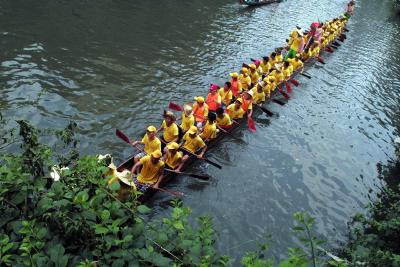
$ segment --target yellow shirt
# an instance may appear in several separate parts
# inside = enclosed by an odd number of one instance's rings
[[[182,120],[180,126],[182,129],[182,130],[186,132],[190,127],[194,125],[194,116],[192,115],[188,116],[184,113],[182,113]]]
[[[264,86],[263,90],[265,94],[265,95],[269,97],[271,92],[273,92],[276,86],[277,85],[273,82],[269,82]]]
[[[275,63],[278,63],[283,61],[283,56],[281,55],[277,55],[275,58]]]
[[[223,118],[219,118],[217,115],[216,122],[217,120],[217,125],[220,126],[224,127],[229,126],[233,123],[232,122],[230,116],[227,114],[225,112]]]
[[[164,140],[168,143],[172,141],[177,138],[179,133],[178,126],[174,123],[172,123],[168,128],[165,121],[165,119],[162,123],[163,132],[163,136]]]
[[[153,152],[157,150],[160,150],[161,152],[161,141],[156,137],[152,140],[150,141],[147,135],[148,134],[145,134],[141,141],[144,145],[144,150],[147,154],[151,154]]]
[[[241,106],[237,111],[235,108],[235,104],[232,104],[227,107],[227,111],[231,119],[234,119],[243,118],[244,112]]]
[[[264,64],[263,61],[260,63],[260,66],[262,70],[263,73],[268,73],[271,67],[270,63],[268,62]]]
[[[262,91],[261,93],[257,91],[256,87],[255,87],[252,89],[253,93],[253,103],[258,104],[259,104],[265,101],[265,93]]]
[[[200,137],[204,140],[211,139],[215,138],[217,133],[216,129],[216,125],[215,123],[211,124],[210,123],[208,120],[204,127],[203,131],[200,135]]]
[[[193,153],[194,153],[199,149],[204,147],[205,145],[204,141],[202,140],[200,136],[196,136],[195,138],[191,138],[189,134],[187,132],[182,139],[186,142],[184,142],[184,148]]]
[[[251,74],[251,81],[252,83],[256,83],[259,79],[260,77],[258,72],[256,71],[252,73]]]
[[[159,177],[160,172],[164,166],[164,162],[161,160],[158,161],[157,164],[153,164],[151,160],[151,155],[146,155],[148,156],[142,157],[139,162],[143,165],[141,170],[138,176],[137,175],[137,180],[142,183],[148,183],[152,184],[156,183]]]
[[[273,71],[268,75],[274,77],[276,81],[277,85],[278,84],[284,80],[284,76],[282,72],[278,73],[278,72],[274,70],[275,71]]]
[[[292,75],[293,71],[293,66],[289,65],[289,67],[288,67],[283,70],[283,74],[285,78],[288,78]]]
[[[304,66],[303,62],[300,60],[292,59],[288,59],[289,62],[295,71],[296,70]]]
[[[172,156],[172,155],[168,150],[165,155],[165,162],[167,166],[173,169],[177,168],[180,163],[181,160],[183,156],[183,153],[179,151],[176,152],[175,155]]]
[[[222,100],[222,101],[225,105],[229,105],[231,103],[232,99],[232,92],[230,89],[227,93],[224,89],[225,88],[220,88],[218,91],[219,94]]]
[[[250,76],[247,75],[245,78],[242,73],[239,78],[239,82],[240,80],[242,90],[246,91],[248,90],[251,83],[251,79]]]

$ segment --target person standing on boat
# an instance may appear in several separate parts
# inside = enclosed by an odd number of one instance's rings
[[[225,82],[224,87],[219,89],[218,92],[219,96],[220,95],[222,102],[221,107],[224,108],[229,105],[232,101],[233,95],[231,90],[232,84],[231,86],[231,82]]]
[[[206,143],[207,141],[215,138],[217,134],[216,115],[215,113],[209,113],[208,115],[208,119],[206,123],[200,136]],[[218,108],[217,110],[221,109],[222,108]]]
[[[351,0],[353,1],[351,1],[347,4],[345,13],[344,15],[347,20],[354,14],[354,11],[355,1]]]
[[[245,113],[243,109],[242,108],[242,100],[241,98],[237,98],[235,102],[227,107],[227,111],[229,116],[232,120],[240,119],[243,118],[244,113]]]
[[[165,168],[169,169],[174,170],[180,171],[182,167],[182,163],[183,153],[179,151],[178,152],[179,146],[180,145],[175,142],[170,142],[166,147],[166,149],[164,149],[164,153],[163,160],[165,163]]]
[[[217,126],[221,128],[226,129],[230,128],[232,126],[232,122],[230,116],[226,113],[225,113],[224,109],[220,108],[215,112],[217,112],[216,119]]]
[[[183,134],[187,132],[187,130],[189,130],[192,125],[193,127],[195,119],[193,115],[193,109],[190,105],[186,104],[185,104],[183,108],[184,110],[182,113],[182,117],[180,127],[182,131]]]
[[[218,107],[220,107],[221,103],[221,97],[218,92],[219,86],[215,84],[211,84],[206,100],[206,105],[207,103],[209,112],[215,112]]]
[[[143,144],[144,146],[144,151],[141,152],[135,155],[134,160],[135,163],[139,161],[143,156],[149,155],[153,152],[157,150],[161,150],[161,142],[157,136],[156,135],[157,129],[153,126],[148,126],[146,130],[146,134],[145,134],[140,142],[139,140],[132,142],[132,144],[135,148],[138,144]]]
[[[197,128],[196,126],[192,126],[185,135],[181,144],[179,146],[183,148],[183,153],[184,155],[182,159],[183,166],[188,159],[191,154],[196,154],[201,148],[201,153],[197,154],[197,158],[201,159],[203,156],[207,148],[207,146],[197,132]]]
[[[286,62],[288,58],[293,58],[295,57],[297,53],[301,53],[303,51],[304,45],[303,33],[299,30],[298,30],[294,32],[290,39],[288,44],[290,47],[290,48],[286,56],[285,55],[285,60]]]
[[[132,179],[134,182],[138,191],[144,192],[150,187],[158,188],[163,178],[164,163],[161,159],[162,154],[160,150],[157,150],[148,155],[142,158],[136,163],[134,165],[131,170],[132,175]]]
[[[195,102],[193,105],[193,112],[197,126],[197,127],[201,128],[208,115],[208,106],[205,102],[204,97],[200,96],[194,98]]]
[[[234,98],[236,99],[242,92],[242,87],[240,81],[238,80],[239,76],[240,75],[236,72],[232,72],[234,73],[230,73],[231,78],[232,77],[230,82],[231,84],[231,89],[233,97]]]
[[[165,144],[172,142],[177,142],[179,137],[179,131],[178,127],[175,122],[176,120],[175,114],[170,111],[166,111],[164,115],[164,119],[161,126],[157,131],[158,132],[162,130],[163,131],[163,135],[161,138],[162,143]],[[162,150],[164,148],[163,144],[162,146]]]

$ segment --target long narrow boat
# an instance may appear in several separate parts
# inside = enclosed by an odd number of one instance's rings
[[[215,139],[210,140],[207,144],[208,150],[214,147],[221,140],[227,135],[229,139],[229,134],[224,132],[220,131],[217,135]],[[134,163],[134,158],[133,156],[118,166],[117,170],[120,172],[126,169],[130,170]],[[139,201],[143,202],[150,198],[157,190],[150,187],[139,197]],[[274,96],[281,94],[277,88],[282,88],[285,83],[284,81],[279,84],[273,92],[268,100],[264,102],[262,106],[268,105]],[[176,173],[168,172],[164,174],[164,178],[159,187],[162,187],[177,175]],[[239,123],[233,125],[227,132],[231,133],[246,124],[246,119],[243,118],[237,121]],[[198,159],[194,156],[190,156],[183,167],[182,170],[186,169]],[[304,68],[310,68],[318,60],[315,58],[311,58],[306,60],[304,64]],[[261,109],[254,105],[253,118],[257,118],[262,113]],[[291,79],[295,78],[300,73],[300,69],[299,71],[294,72],[290,78]],[[332,43],[336,41],[335,39]]]
[[[225,132],[220,131],[215,138],[207,142],[208,151],[215,146],[224,138],[227,136],[230,138],[228,133],[223,133]],[[130,170],[134,164],[134,156],[131,157],[124,162],[118,166],[117,171],[121,172],[126,169]],[[150,198],[157,190],[153,189],[150,186],[147,191],[143,192],[143,194],[139,197],[139,201],[143,202]],[[178,175],[176,173],[166,172],[163,180],[159,187],[162,187]],[[231,133],[242,126],[246,125],[246,119],[244,118],[237,121],[239,123],[233,125],[232,127],[227,130],[227,132]],[[199,160],[194,156],[190,156],[181,170],[183,171],[196,161]],[[259,116],[263,113],[260,108],[254,105],[253,118],[257,118]],[[267,101],[263,103],[263,106],[266,106],[274,96],[280,95],[279,90],[275,89],[271,96]],[[307,68],[314,64],[316,60],[313,59],[306,61],[306,66]],[[297,71],[292,74],[291,79],[295,77],[300,73]],[[276,87],[281,87],[285,84],[283,82]]]
[[[258,6],[262,5],[269,4],[277,2],[281,2],[283,0],[240,0],[240,4],[244,4],[248,6]]]

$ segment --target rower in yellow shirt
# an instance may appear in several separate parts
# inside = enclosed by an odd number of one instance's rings
[[[263,90],[264,84],[265,86],[264,82],[258,82],[256,86],[252,88],[253,94],[253,99],[252,97],[253,104],[263,104],[261,103],[265,102],[265,94]]]
[[[241,98],[237,98],[235,102],[227,107],[227,111],[229,116],[232,120],[239,119],[243,118],[244,113],[245,113],[243,109],[242,108],[242,100]]]
[[[217,134],[216,115],[215,113],[211,113],[211,111],[208,115],[208,119],[206,123],[200,136],[205,142],[207,141],[215,138]],[[223,108],[219,108],[217,110],[221,109]]]
[[[231,89],[231,83],[229,82],[225,82],[224,87],[219,89],[218,92],[222,100],[222,107],[225,107],[229,105],[232,101],[233,95]]]
[[[133,176],[132,178],[135,184],[138,191],[145,192],[149,187],[153,187],[158,188],[163,179],[164,162],[161,159],[162,154],[160,150],[157,150],[152,153],[142,158],[132,167],[131,172]]]
[[[181,128],[183,133],[187,133],[185,132],[190,129],[190,127],[194,125],[195,119],[193,113],[193,109],[190,105],[186,104],[183,106],[184,112],[182,112],[182,117],[180,127]]]
[[[164,115],[164,119],[161,126],[157,131],[158,132],[162,130],[163,132],[163,136],[161,137],[164,142],[165,143],[174,142],[178,142],[179,132],[178,126],[175,124],[176,118],[173,112],[169,111],[166,111]]]
[[[274,69],[275,70],[272,70],[268,76],[269,77],[274,77],[275,81],[277,85],[283,81],[284,81],[284,76],[281,69],[281,64],[275,64]]]
[[[266,98],[270,98],[271,94],[275,89],[276,87],[275,78],[271,76],[270,76],[263,78],[264,83],[264,87],[263,90],[266,96]]]
[[[224,109],[220,108],[221,109],[217,109],[216,116],[216,120],[217,126],[221,128],[226,129],[230,128],[232,126],[232,122],[230,116],[224,112]]]
[[[260,64],[262,71],[263,74],[266,74],[270,71],[271,67],[270,60],[268,56],[266,56],[262,58],[262,60]]]
[[[184,155],[182,159],[182,164],[184,164],[188,159],[190,155],[195,154],[197,155],[197,158],[202,158],[207,148],[207,146],[202,139],[197,133],[197,128],[196,126],[192,126],[188,131],[183,138],[183,140],[180,145],[183,149],[183,151],[182,149]],[[200,154],[198,151],[201,149],[201,150]]]
[[[178,152],[179,146],[176,142],[172,142],[167,145],[164,153],[163,160],[165,163],[165,168],[180,171],[182,167],[182,163],[183,153],[179,151]]]
[[[132,142],[132,144],[135,148],[138,144],[143,144],[144,146],[144,152],[141,152],[135,155],[134,160],[135,163],[139,161],[140,159],[141,158],[152,153],[153,152],[157,150],[161,150],[161,142],[157,136],[156,135],[157,129],[153,126],[148,126],[146,130],[146,134],[143,137],[141,141],[136,141]],[[142,149],[137,148],[140,150]]]
[[[250,73],[251,81],[252,85],[257,83],[260,77],[259,73],[257,71],[257,66],[253,63],[249,65],[250,69]]]
[[[281,51],[281,49],[277,48],[275,49],[276,55],[275,59],[276,63],[284,62],[283,61],[283,57]]]
[[[241,73],[239,77],[239,80],[241,84],[241,87],[242,91],[246,91],[250,89],[249,88],[251,84],[251,77],[249,75],[249,70],[247,68],[243,67],[241,71]]]
[[[287,80],[290,78],[293,73],[293,66],[287,61],[285,61],[283,65],[283,70],[282,72],[284,76],[284,79]]]

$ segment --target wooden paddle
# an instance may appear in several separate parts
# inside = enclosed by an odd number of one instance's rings
[[[308,74],[300,72],[300,76],[301,75],[309,79],[313,78]]]
[[[268,109],[256,104],[254,105],[261,109],[261,111],[262,111],[270,117],[274,115],[274,113],[268,110]]]
[[[222,169],[222,166],[217,163],[214,162],[206,158],[202,157],[200,159],[205,161],[216,167],[220,169]],[[196,157],[196,159],[198,155],[194,154],[196,153],[193,153],[182,147],[179,148],[184,151],[185,151],[189,154]]]
[[[286,104],[286,103],[277,99],[271,99],[271,101],[278,104],[282,106]]]
[[[324,60],[321,56],[317,56],[318,63],[319,62],[323,64],[326,64]]]
[[[229,135],[230,136],[234,139],[238,141],[240,141],[246,144],[248,143],[243,140],[237,137],[230,132],[224,129],[219,126],[217,126],[220,131],[224,132],[224,133]]]
[[[289,80],[291,83],[297,87],[299,86],[299,82],[296,80],[292,78],[292,79]]]
[[[277,88],[279,93],[280,92],[288,101],[290,98],[290,96],[285,92],[278,86]]]
[[[256,132],[256,129],[254,121],[251,117],[248,117],[247,120],[248,129],[253,132]]]
[[[184,195],[184,193],[170,190],[164,188],[156,187],[158,188],[154,187],[150,187],[154,190],[157,190],[163,192],[168,193],[177,197],[183,197]]]
[[[170,169],[165,168],[164,170],[168,172],[179,174],[185,175],[200,179],[205,180],[209,180],[210,178],[210,176],[208,175],[204,175],[188,172],[182,172]]]
[[[290,85],[286,80],[285,82],[285,86],[286,88],[288,93],[291,93],[292,91],[292,89]]]

